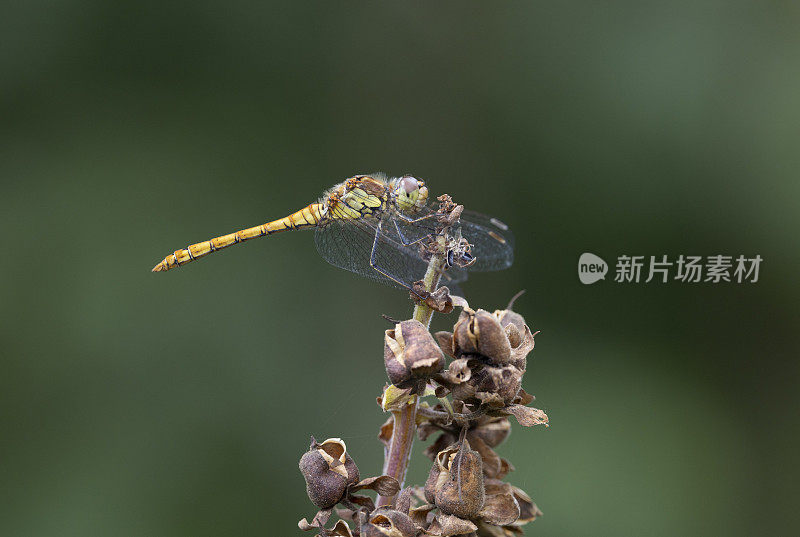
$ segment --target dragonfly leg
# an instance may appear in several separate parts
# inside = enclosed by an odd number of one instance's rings
[[[399,237],[401,241],[404,246],[411,246],[417,244],[431,236],[430,234],[424,236],[416,240],[410,242],[406,239],[399,226],[397,220],[394,220],[395,228]],[[453,279],[450,275],[446,273],[447,266],[445,265],[438,271],[441,277],[445,278],[447,281],[451,281]],[[435,215],[429,215],[416,220],[422,220],[430,217]]]
[[[404,246],[409,246],[417,244],[424,240],[430,236],[430,234],[424,236],[416,240],[408,242],[404,235],[400,229],[396,219],[394,221],[394,225],[399,237],[400,237],[401,241]]]
[[[413,218],[406,215],[398,211],[397,214],[398,217],[403,220],[407,223],[415,223],[431,218],[438,216],[435,212],[418,218]]]

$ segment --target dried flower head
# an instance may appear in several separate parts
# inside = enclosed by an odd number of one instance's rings
[[[525,368],[525,358],[534,346],[533,335],[522,316],[510,310],[500,310],[490,313],[482,309],[475,311],[465,307],[451,332],[438,332],[436,336],[443,350],[453,358],[477,358],[496,367],[511,363],[524,372]]]
[[[498,479],[486,478],[475,468],[480,462],[480,457],[465,444],[450,446],[438,454],[423,491],[419,495],[427,501],[433,500],[436,504],[428,504],[410,510],[419,524],[426,525],[426,534],[435,536],[472,535],[474,531],[479,535],[510,535],[519,533],[518,527],[542,514],[522,490]],[[463,456],[468,468],[461,468],[470,477],[462,478],[462,489],[458,495],[454,493],[453,477],[458,468],[459,456]],[[434,505],[439,512],[431,512]],[[449,468],[446,461],[450,461]]]
[[[457,306],[463,309],[451,332],[439,332],[434,339],[423,323],[416,320],[398,322],[384,334],[384,363],[391,385],[386,385],[377,400],[381,409],[392,414],[380,429],[379,438],[386,448],[386,474],[361,480],[358,470],[341,439],[332,438],[318,444],[314,439],[300,462],[310,500],[320,509],[310,523],[304,518],[298,524],[301,529],[318,532],[318,537],[451,537],[509,537],[523,533],[519,528],[542,514],[525,492],[502,480],[515,468],[493,450],[510,435],[509,415],[525,426],[549,423],[545,412],[526,406],[535,399],[522,388],[522,378],[527,368],[527,356],[534,346],[534,336],[523,317],[509,307],[490,313],[484,309],[472,310],[464,298],[450,295],[444,287],[438,293],[417,294],[418,301],[442,312]],[[415,430],[422,441],[438,434],[425,453],[434,460],[424,487],[400,489]],[[366,488],[378,492],[378,508],[371,498],[355,493]],[[325,528],[334,510],[340,519],[331,527]],[[432,407],[427,397],[436,397],[439,401]],[[442,309],[429,301],[442,299]],[[446,370],[445,354],[453,359]]]
[[[422,530],[413,521],[408,514],[404,513],[399,510],[386,507],[382,507],[375,510],[368,516],[366,522],[360,527],[360,537],[416,537]]]
[[[465,306],[452,332],[437,332],[436,337],[444,351],[454,359],[449,368],[436,377],[437,381],[451,393],[454,399],[468,404],[500,409],[519,403],[523,376],[527,367],[527,356],[534,346],[534,337],[522,316],[509,309],[497,310],[493,314],[481,309],[476,311]]]
[[[434,503],[443,513],[457,516],[461,518],[472,518],[483,508],[485,497],[483,477],[482,460],[479,453],[470,448],[469,443],[465,440],[459,445],[454,445],[440,452],[435,461],[431,473],[436,475],[435,483],[431,483]],[[428,493],[426,483],[426,498],[429,498]]]
[[[330,438],[319,444],[312,436],[310,448],[301,458],[299,465],[301,472],[305,478],[308,497],[319,509],[329,509],[338,503],[345,495],[348,486],[358,483],[360,478],[358,469],[354,461],[347,452],[345,442],[338,438]]]
[[[424,325],[416,320],[408,320],[396,324],[395,328],[385,332],[384,343],[384,358],[387,374],[392,383],[400,388],[411,387],[416,388],[415,392],[424,388],[426,382],[432,375],[441,371],[445,363],[443,354],[433,337]]]
[[[511,355],[511,347],[503,327],[495,316],[482,309],[472,312],[464,310],[453,329],[454,348],[459,354],[481,355],[486,357],[492,363],[498,365],[507,363]]]
[[[520,507],[516,499],[512,486],[499,480],[490,479],[485,482],[486,501],[484,507],[479,514],[479,518],[485,522],[497,526],[504,526],[516,522],[520,515]]]
[[[492,478],[501,478],[514,468],[511,463],[497,455],[492,448],[496,447],[510,435],[511,425],[507,417],[482,415],[469,422],[466,437],[472,448],[479,452],[482,456],[484,476]],[[425,449],[425,454],[434,460],[438,452],[457,441],[462,431],[462,426],[457,423],[429,418],[419,426],[418,433],[421,439],[425,440],[429,435],[439,432],[440,433],[434,442]],[[460,405],[457,410],[462,410]]]

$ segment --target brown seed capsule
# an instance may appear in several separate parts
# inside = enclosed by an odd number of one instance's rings
[[[408,515],[399,511],[387,507],[383,507],[375,510],[370,514],[367,520],[360,528],[360,537],[414,537],[418,535],[420,530]]]
[[[408,320],[397,324],[393,330],[386,330],[385,335],[384,357],[387,374],[391,382],[396,385],[402,385],[413,379],[425,379],[442,370],[445,363],[443,353],[430,333],[421,322],[414,320]]]
[[[495,394],[501,398],[505,405],[510,404],[515,398],[521,387],[523,372],[511,365],[507,365],[502,367],[487,366],[477,373],[467,382],[475,388],[477,398],[482,398],[482,393]]]
[[[360,476],[354,461],[346,451],[346,445],[341,439],[335,438],[328,439],[320,444],[313,439],[310,448],[302,457],[299,464],[300,470],[305,479],[308,497],[319,509],[330,509],[343,498],[347,491],[348,486],[359,482]]]
[[[518,331],[523,332],[526,325],[524,317],[518,313],[508,309],[503,310],[497,310],[493,313],[498,319],[500,323],[504,328],[510,325],[514,325]]]
[[[466,317],[460,318],[454,329],[454,335],[457,350],[464,354],[471,354],[476,353],[486,357],[495,364],[504,364],[509,361],[511,353],[511,347],[504,328],[500,323],[497,317],[484,310],[480,309],[473,313],[467,313]]]
[[[520,516],[520,507],[515,497],[511,485],[495,479],[488,479],[485,483],[486,501],[484,506],[479,515],[482,520],[490,524],[500,526],[505,526],[514,523]]]
[[[480,534],[476,533],[478,526],[470,520],[466,520],[453,515],[449,515],[442,513],[437,513],[434,518],[426,530],[426,535],[446,537],[454,536],[465,537],[495,536],[501,534],[492,533]]]
[[[429,503],[434,504],[436,492],[443,465],[449,461],[450,457],[458,452],[458,446],[453,444],[439,452],[435,458],[424,487],[424,494],[425,498]]]
[[[498,318],[500,323],[504,328],[511,347],[511,355],[508,363],[515,365],[519,370],[525,371],[526,367],[526,357],[534,347],[534,335],[521,315],[509,309],[495,311],[493,315]]]
[[[449,448],[439,453],[436,462],[439,466],[440,470],[435,487],[435,504],[443,513],[469,519],[475,516],[483,508],[485,500],[482,463],[481,457],[479,453],[470,449],[469,443],[465,440],[462,446],[455,450]]]

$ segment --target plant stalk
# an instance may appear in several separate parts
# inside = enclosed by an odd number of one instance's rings
[[[383,474],[394,477],[403,486],[406,475],[417,427],[416,420],[419,403],[419,397],[415,395],[412,400],[399,411],[392,411],[394,421],[391,440],[385,455]],[[438,237],[439,252],[432,256],[423,279],[423,284],[426,291],[433,292],[438,286],[446,258],[445,253],[445,236]],[[413,313],[413,318],[429,328],[434,310],[423,302],[418,302],[415,306]],[[394,501],[394,496],[383,496],[379,495],[377,499],[377,506],[391,506]]]

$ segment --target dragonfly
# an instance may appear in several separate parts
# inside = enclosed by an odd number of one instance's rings
[[[410,290],[413,282],[422,279],[428,267],[431,254],[427,246],[441,231],[436,203],[429,200],[425,182],[410,175],[391,178],[379,173],[350,177],[327,191],[315,202],[285,217],[191,245],[169,254],[153,268],[152,272],[163,272],[185,265],[209,254],[248,240],[286,231],[315,229],[315,244],[320,255],[332,265],[385,284]],[[513,263],[514,237],[507,225],[497,219],[469,211],[463,211],[457,223],[450,227],[448,234],[458,237],[457,246],[448,250],[441,281],[453,291],[466,279],[468,271],[489,271],[506,269]]]

